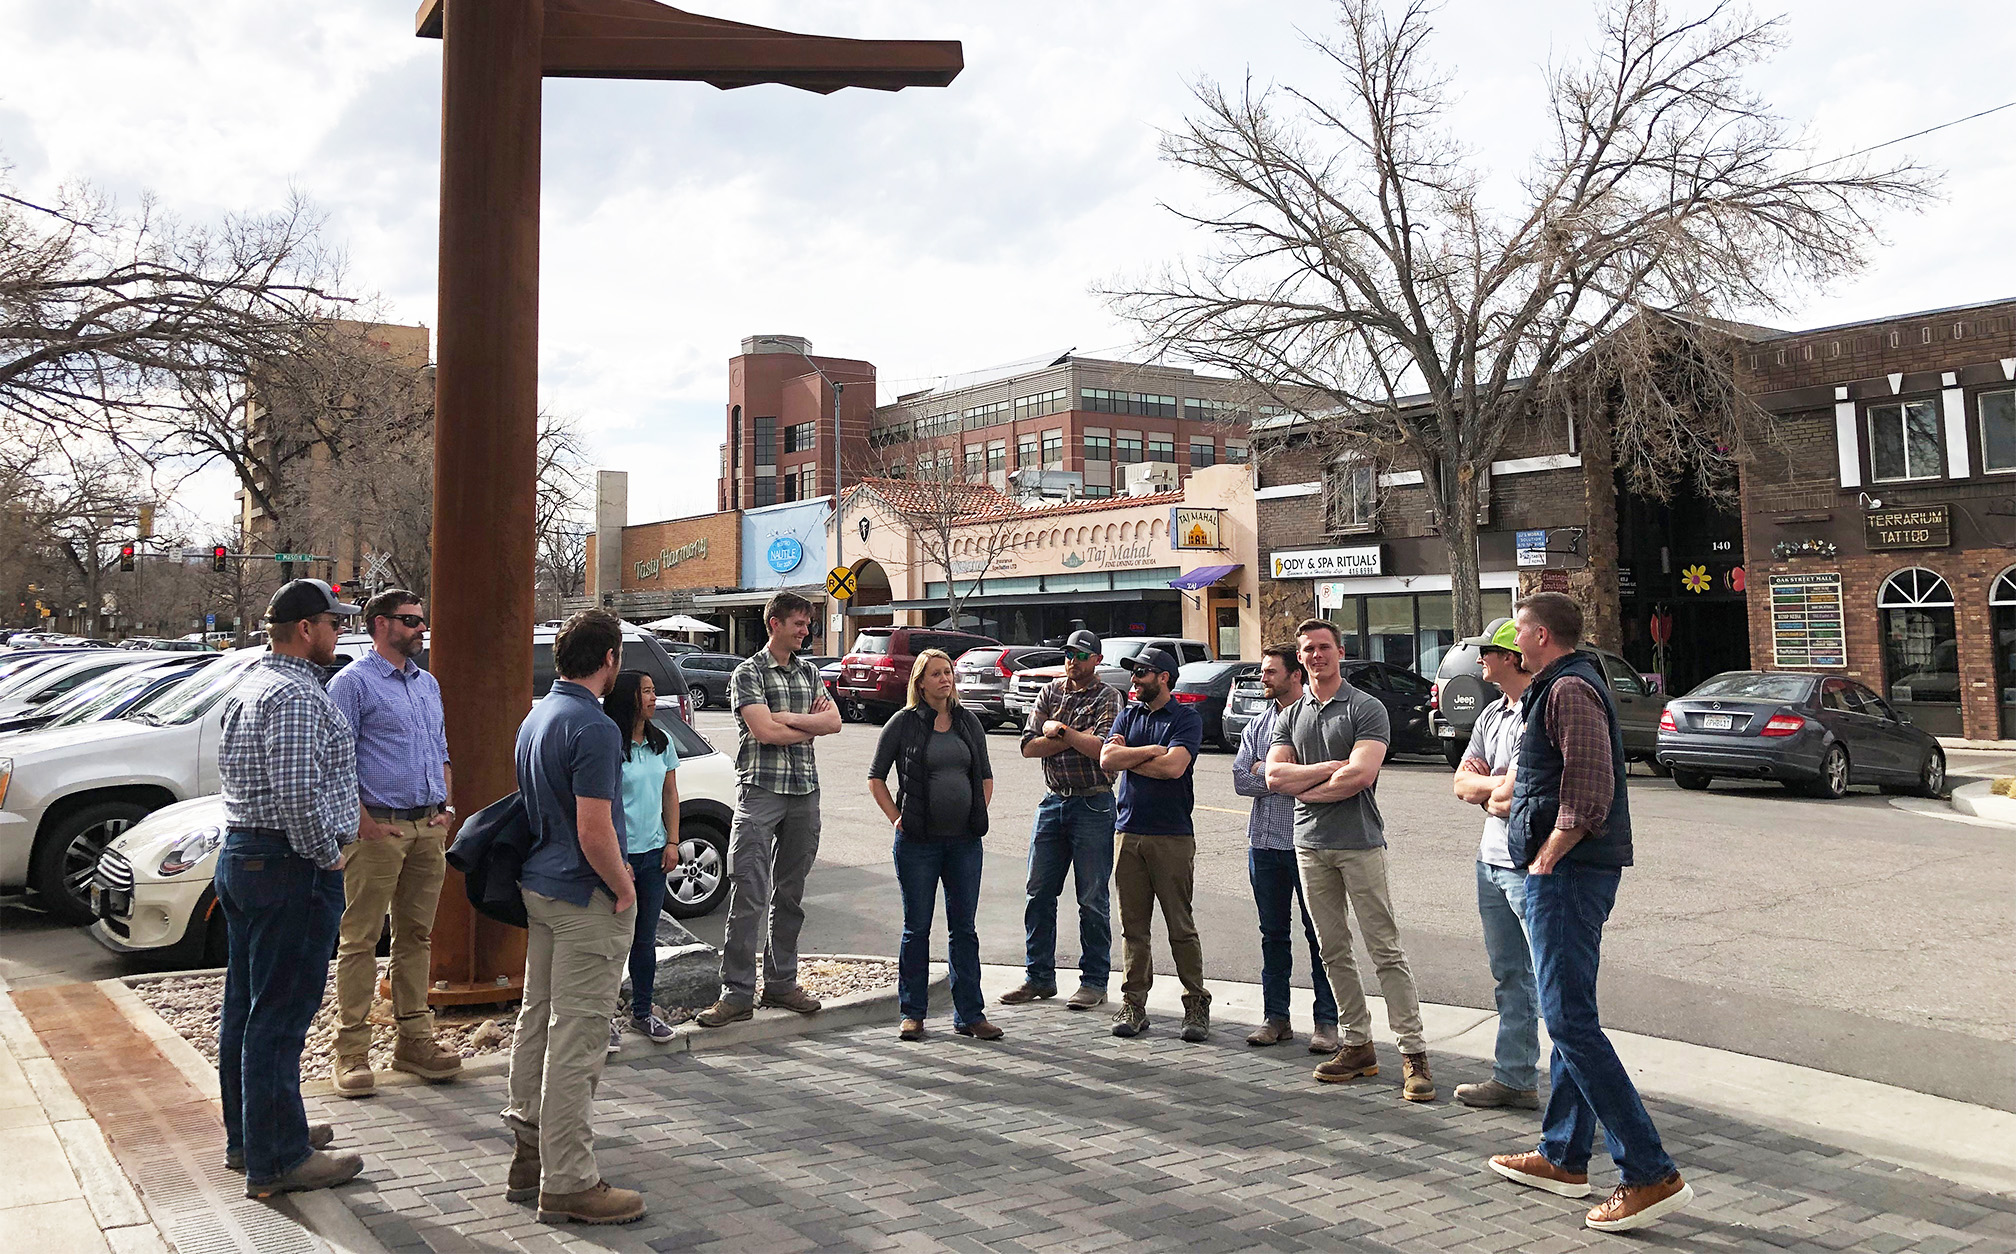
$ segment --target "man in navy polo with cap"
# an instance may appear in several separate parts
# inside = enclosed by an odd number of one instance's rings
[[[1174,963],[1184,990],[1182,1039],[1193,1042],[1208,1039],[1210,995],[1204,985],[1203,958],[1192,907],[1195,841],[1192,817],[1194,764],[1202,743],[1203,723],[1197,710],[1171,699],[1179,663],[1166,650],[1150,647],[1130,661],[1135,699],[1117,719],[1100,757],[1101,769],[1121,774],[1116,801],[1116,857],[1113,877],[1121,912],[1124,964],[1122,1003],[1113,1021],[1113,1035],[1132,1038],[1147,1029],[1145,1004],[1153,979],[1150,933],[1154,904],[1160,903]]]

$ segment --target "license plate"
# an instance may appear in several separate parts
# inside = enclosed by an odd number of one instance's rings
[[[1702,727],[1707,730],[1730,730],[1733,726],[1733,716],[1728,714],[1707,714],[1702,716]]]

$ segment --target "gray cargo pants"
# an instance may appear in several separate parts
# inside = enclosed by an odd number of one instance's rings
[[[797,984],[798,942],[804,919],[802,903],[805,883],[820,844],[820,791],[788,796],[746,784],[740,786],[730,841],[730,885],[727,922],[722,949],[721,978],[723,999],[750,1003],[754,1002],[757,951],[765,951],[764,978],[766,985],[781,990]]]

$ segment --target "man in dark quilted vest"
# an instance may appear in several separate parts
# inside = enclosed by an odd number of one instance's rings
[[[1610,1197],[1584,1217],[1591,1230],[1620,1231],[1641,1228],[1684,1207],[1693,1195],[1666,1152],[1634,1085],[1599,1022],[1596,995],[1602,931],[1632,853],[1624,749],[1607,682],[1594,656],[1578,651],[1582,633],[1581,607],[1562,593],[1542,592],[1517,602],[1516,643],[1533,678],[1521,700],[1522,736],[1512,777],[1508,843],[1513,860],[1526,868],[1526,917],[1542,1014],[1552,1041],[1551,1090],[1537,1151],[1493,1156],[1490,1168],[1507,1178],[1569,1198],[1590,1194],[1587,1168],[1599,1122],[1621,1179]]]

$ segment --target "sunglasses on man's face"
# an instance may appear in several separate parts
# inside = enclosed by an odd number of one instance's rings
[[[1067,650],[1066,655],[1067,659],[1073,661],[1081,661],[1088,660],[1095,655],[1089,652],[1076,650]]]
[[[423,616],[415,614],[402,614],[388,614],[383,617],[396,621],[410,629],[419,629],[428,626],[428,620]]]

